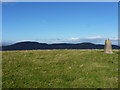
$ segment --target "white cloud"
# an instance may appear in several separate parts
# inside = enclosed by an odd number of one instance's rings
[[[56,43],[78,43],[89,42],[99,44],[104,44],[104,43],[107,38],[100,36],[95,36],[91,37],[87,37],[79,38],[80,37],[76,38],[78,37],[74,38],[60,39],[37,39],[35,40],[41,43],[49,43],[47,44]],[[115,41],[115,43],[119,41],[118,40],[117,38],[113,38],[109,39],[112,40],[113,44]]]
[[[8,45],[13,44],[18,42],[31,41],[42,43],[46,43],[50,44],[57,43],[79,43],[88,42],[96,44],[104,44],[106,39],[109,39],[101,36],[94,36],[92,37],[88,37],[78,38],[80,37],[76,38],[78,37],[74,38],[62,39],[58,38],[54,39],[56,38],[52,39],[48,38],[50,39],[29,39],[17,41],[5,41],[1,44],[5,45]],[[110,39],[112,42],[112,44],[118,45],[118,38],[110,38]]]
[[[79,40],[79,38],[72,38],[69,40]]]
[[[114,41],[119,40],[120,40],[120,38],[110,38],[110,40],[116,40]]]
[[[75,38],[71,37],[73,38],[63,39],[37,39],[37,41],[47,43],[79,43],[86,42],[99,43],[103,43],[105,39],[106,38],[104,38],[101,36],[95,36],[93,37],[89,37],[77,38],[78,37]]]
[[[104,37],[101,36],[96,36],[92,37],[86,37],[86,39],[100,39]]]
[[[32,40],[31,38],[31,40],[27,39],[25,40],[18,41],[20,42],[31,41],[36,42],[34,41],[38,42],[36,40]]]

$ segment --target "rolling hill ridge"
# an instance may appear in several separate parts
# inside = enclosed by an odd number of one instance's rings
[[[21,42],[6,46],[2,46],[2,51],[6,51],[17,50],[31,50],[46,49],[104,49],[104,45],[100,44],[95,44],[87,42],[75,44],[68,43],[64,43],[50,44],[43,43],[33,42],[27,41],[25,42]],[[116,45],[112,45],[112,48],[115,49],[119,49],[120,47]]]

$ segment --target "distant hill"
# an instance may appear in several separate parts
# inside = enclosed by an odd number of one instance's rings
[[[2,46],[2,51],[18,50],[31,50],[46,49],[104,49],[104,45],[98,44],[89,43],[89,42],[74,44],[68,43],[64,43],[52,44],[48,44],[44,43],[32,42],[28,41],[26,42],[21,42],[14,44],[6,46]],[[119,49],[120,47],[116,45],[112,45],[113,49]]]

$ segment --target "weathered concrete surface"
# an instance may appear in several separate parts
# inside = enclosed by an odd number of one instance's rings
[[[104,52],[109,54],[114,53],[112,51],[112,47],[111,40],[107,39],[109,40],[105,40]]]

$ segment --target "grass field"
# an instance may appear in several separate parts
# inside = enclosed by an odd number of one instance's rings
[[[28,51],[6,51],[1,54],[3,54],[2,59],[2,72],[3,70],[2,76],[3,74],[2,80],[3,88],[117,88],[118,86],[118,51],[114,49],[114,54],[104,54],[103,50],[32,50]]]

